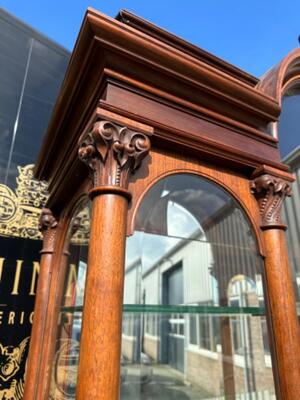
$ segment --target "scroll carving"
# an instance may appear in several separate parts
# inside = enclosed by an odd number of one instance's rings
[[[41,254],[49,253],[53,253],[54,249],[55,242],[55,238],[57,223],[57,221],[53,215],[51,210],[46,208],[42,209],[41,214],[39,220],[39,229],[43,235],[43,248],[41,252]]]
[[[146,135],[132,130],[126,127],[122,127],[108,121],[97,121],[94,125],[91,132],[84,137],[79,144],[79,158],[88,165],[93,179],[94,187],[103,186],[116,186],[125,189],[127,188],[129,175],[135,171],[140,165],[144,157],[149,153],[150,147],[150,140]]]
[[[282,223],[281,216],[281,209],[286,196],[291,196],[291,185],[286,181],[280,178],[267,174],[263,174],[250,182],[250,191],[254,194],[258,201],[260,212],[262,219],[262,229],[275,228],[279,228],[284,229],[287,227]]]

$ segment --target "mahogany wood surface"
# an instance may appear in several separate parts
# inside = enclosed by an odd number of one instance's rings
[[[247,215],[254,231],[258,242],[258,248],[261,255],[264,255],[264,244],[260,232],[260,223],[261,219],[255,198],[251,194],[249,188],[249,179],[242,173],[237,170],[233,171],[229,168],[225,166],[220,166],[216,167],[214,164],[206,162],[201,159],[173,150],[162,149],[155,146],[152,149],[148,157],[141,166],[130,179],[128,188],[133,196],[130,204],[128,213],[127,234],[132,235],[135,229],[135,216],[146,192],[160,179],[169,175],[180,173],[189,173],[198,175],[208,179],[223,187],[227,191],[236,199]]]
[[[74,214],[81,205],[87,199],[86,192],[86,184],[77,186],[77,192],[74,198],[66,206],[60,220],[60,233],[57,239],[57,247],[53,259],[51,281],[49,293],[48,305],[44,330],[43,353],[39,365],[39,375],[37,378],[37,384],[36,397],[30,398],[33,400],[48,400],[51,381],[51,373],[52,373],[58,327],[58,322],[63,293],[63,287],[65,279],[69,257],[68,247],[70,238],[68,234],[70,222]]]
[[[277,399],[296,400],[300,392],[299,330],[283,232],[276,224],[263,231],[261,225],[269,216],[260,214],[260,207],[250,191],[249,182],[253,172],[270,174],[278,179],[291,180],[287,167],[280,162],[276,139],[268,134],[271,125],[276,123],[280,110],[277,89],[279,76],[292,76],[299,66],[299,55],[296,51],[285,64],[285,72],[271,73],[258,84],[252,77],[131,14],[122,12],[117,21],[89,8],[86,14],[49,127],[36,168],[36,177],[49,180],[50,196],[48,204],[57,215],[70,206],[80,185],[84,185],[83,193],[92,184],[88,182],[89,171],[77,158],[78,140],[89,138],[90,142],[81,140],[81,157],[88,165],[98,186],[93,191],[93,209],[79,366],[77,399],[117,400],[119,395],[121,330],[124,270],[125,233],[132,234],[138,207],[146,192],[161,178],[174,173],[190,173],[205,177],[220,185],[237,200],[248,217],[257,239],[259,254],[265,258],[266,299],[272,344]],[[51,280],[51,288],[42,280],[38,307],[44,310],[47,302],[47,314],[41,332],[49,332],[49,336],[39,333],[32,339],[30,360],[37,359],[39,371],[29,391],[31,395],[28,400],[46,400],[49,386],[51,362],[53,357],[62,273],[58,267],[64,247],[61,241],[54,261],[55,273]],[[133,197],[128,210],[128,200],[120,188],[120,167],[132,149],[130,130],[139,128],[148,137],[151,133],[152,151],[133,175],[126,173],[126,184],[121,188],[130,191]],[[93,129],[104,119],[119,138],[110,143],[103,131]],[[228,394],[234,393],[234,381],[228,368],[225,372],[225,386]],[[130,143],[121,143],[121,132],[126,126]],[[44,360],[37,356],[38,340],[42,341]],[[227,342],[229,333],[224,324],[223,333]],[[106,157],[108,143],[113,153]]]
[[[47,318],[47,323],[45,331],[48,338],[44,342],[43,359],[42,359],[37,389],[36,400],[43,400],[49,399],[50,388],[52,381],[52,375],[54,367],[54,359],[56,342],[58,335],[58,322],[63,293],[63,286],[68,268],[69,254],[65,249],[68,244],[68,238],[66,238],[59,262],[59,267],[54,274],[51,286],[51,294],[53,296],[49,302],[49,306]]]
[[[254,169],[261,163],[270,163],[280,169],[286,168],[280,162],[276,148],[276,140],[267,134],[269,121],[276,121],[279,111],[278,102],[254,88],[254,80],[234,67],[205,52],[188,49],[179,39],[161,30],[147,27],[142,19],[138,24],[138,16],[134,20],[134,27],[106,16],[90,8],[86,14],[48,130],[36,168],[36,177],[49,180],[53,210],[59,210],[62,206],[63,193],[70,193],[76,185],[76,179],[84,176],[84,170],[78,161],[75,147],[78,140],[99,102],[103,101],[100,107],[114,107],[117,113],[155,127],[154,140],[166,140],[188,153],[192,150],[208,160],[220,159],[222,162],[238,160],[240,166]],[[57,190],[55,186],[61,175],[70,183]],[[253,149],[247,153],[244,146],[248,146]],[[129,107],[120,106],[120,101]]]
[[[283,168],[277,148],[277,140],[271,136],[254,130],[250,132],[245,131],[236,127],[231,129],[227,127],[224,122],[218,124],[214,121],[199,117],[199,113],[188,111],[182,107],[180,108],[166,102],[162,103],[155,97],[151,98],[147,97],[141,93],[132,92],[126,88],[122,88],[116,85],[110,84],[107,86],[106,99],[101,101],[101,107],[116,110],[120,114],[124,114],[141,121],[155,128],[154,135],[157,140],[162,139],[175,143],[179,142],[180,146],[199,148],[204,152],[210,154],[210,157],[232,158],[243,163],[254,166],[263,163],[273,164],[278,168]]]
[[[256,87],[260,91],[266,94],[272,96],[281,106],[283,96],[287,88],[300,79],[300,49],[298,48],[292,51],[282,60],[265,74],[258,83]],[[271,132],[273,136],[277,138],[279,137],[278,126],[278,122],[274,122],[269,124],[269,132]],[[280,132],[280,136],[281,140],[285,140],[284,139],[285,132]]]
[[[88,269],[86,281],[79,363],[78,380],[76,395],[76,400],[118,400],[119,396],[121,348],[122,313],[123,300],[124,268],[126,221],[128,202],[125,197],[113,194],[96,195],[93,200],[91,229],[88,262]]]
[[[36,398],[37,389],[39,378],[41,359],[44,353],[44,347],[47,340],[44,336],[45,330],[45,325],[49,298],[50,282],[52,259],[51,255],[48,254],[41,257],[40,266],[40,275],[38,285],[34,313],[34,321],[31,333],[29,352],[29,355],[27,360],[26,379],[23,400],[31,400]]]
[[[68,224],[64,218],[60,220],[60,234],[58,235],[56,249],[52,261],[51,270],[51,274],[48,278],[49,282],[49,289],[48,298],[41,301],[42,302],[47,301],[47,307],[44,318],[45,318],[44,324],[42,327],[41,333],[43,337],[36,338],[35,341],[32,337],[31,342],[36,343],[41,343],[41,353],[39,359],[32,359],[32,368],[36,368],[37,372],[35,386],[36,384],[36,390],[33,395],[28,388],[28,396],[25,400],[41,400],[48,399],[48,390],[50,386],[52,367],[52,356],[55,343],[55,339],[57,327],[58,311],[59,310],[57,296],[59,291],[62,291],[62,282],[61,277],[64,272],[63,267],[66,265],[63,260],[66,259],[66,254],[64,254],[65,237]],[[37,324],[34,320],[33,330]],[[25,390],[27,390],[27,382],[25,385]],[[37,306],[37,299],[36,301],[35,310]]]
[[[284,88],[286,84],[295,78],[300,76],[300,49],[298,48],[292,51],[282,60],[265,74],[258,83],[257,86],[258,90],[266,94],[271,96],[278,101],[279,104],[281,104],[282,97]]]
[[[270,308],[270,318],[273,330],[274,340],[274,349],[276,354],[280,394],[277,392],[277,398],[284,400],[293,400],[298,398],[300,393],[300,338],[299,323],[297,317],[295,297],[291,274],[288,259],[286,244],[283,230],[277,229],[268,229],[263,232],[266,250],[265,267],[265,275],[267,288],[267,292]]]
[[[54,262],[53,264],[55,246],[59,232],[59,228],[57,225],[54,227],[49,227],[45,229],[43,245],[43,250],[41,251],[40,270],[36,296],[35,300],[34,317],[30,341],[29,355],[27,360],[26,373],[26,381],[23,399],[26,400],[31,400],[36,398],[37,389],[39,378],[40,368],[44,351],[44,346],[47,339],[45,337],[45,330],[49,300],[51,279],[53,272]]]
[[[65,239],[69,224],[69,221],[78,202],[81,202],[84,196],[85,186],[78,185],[78,195],[71,201],[66,206],[63,213],[58,219],[58,223],[56,227],[50,231],[50,241],[49,234],[44,234],[43,246],[40,263],[40,274],[37,288],[34,311],[34,317],[30,342],[29,356],[27,362],[27,379],[25,380],[24,399],[29,400],[44,400],[48,399],[53,357],[54,352],[58,317],[61,300],[62,287],[68,253],[65,250],[67,244]]]
[[[145,33],[165,43],[169,44],[182,51],[193,56],[202,61],[229,74],[234,77],[238,77],[246,83],[250,85],[255,86],[258,82],[257,78],[223,60],[216,57],[210,53],[161,28],[146,20],[140,17],[139,17],[127,10],[122,9],[117,16],[116,19]]]

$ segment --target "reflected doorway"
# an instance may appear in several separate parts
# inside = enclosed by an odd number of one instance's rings
[[[177,370],[183,373],[184,369],[184,319],[181,313],[172,313],[168,322],[167,330],[162,329],[162,337],[166,336],[166,340],[162,340],[162,345],[164,348],[168,348],[167,357],[168,355],[167,363]],[[176,305],[184,303],[183,282],[183,272],[182,263],[180,262],[163,274],[163,305]]]

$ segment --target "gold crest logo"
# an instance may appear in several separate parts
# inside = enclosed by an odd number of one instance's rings
[[[24,375],[26,359],[28,349],[29,337],[26,337],[17,347],[9,346],[3,346],[0,342],[0,400],[21,400],[23,396],[24,390]]]
[[[23,167],[18,166],[19,175],[16,179],[17,187],[15,192],[4,184],[0,184],[0,235],[5,236],[16,237],[28,239],[37,239],[41,240],[42,236],[38,229],[38,222],[41,210],[45,205],[48,197],[47,182],[39,181],[33,178],[33,163]],[[72,236],[72,243],[77,244],[87,244],[89,235],[89,214],[87,209],[83,209],[78,216],[80,219],[80,226],[76,233]]]
[[[0,235],[34,239],[41,239],[41,235],[38,229],[38,219],[40,214],[40,210],[45,204],[48,197],[46,182],[40,182],[34,179],[33,178],[33,169],[34,165],[31,164],[24,167],[18,167],[19,176],[17,178],[17,188],[15,192],[7,186],[3,184],[0,184]]]

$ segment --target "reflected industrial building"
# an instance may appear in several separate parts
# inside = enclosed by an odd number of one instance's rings
[[[190,395],[189,399],[221,398],[231,390],[235,398],[251,398],[270,399],[275,398],[271,362],[264,311],[264,304],[261,271],[262,266],[250,225],[234,200],[220,189],[205,181],[183,175],[169,178],[160,182],[160,193],[157,187],[151,190],[144,200],[140,212],[147,210],[147,215],[137,215],[138,221],[143,221],[143,226],[135,227],[141,230],[128,239],[124,304],[142,304],[141,313],[128,312],[124,314],[122,342],[124,398],[130,398],[126,390],[130,391],[133,384],[142,391],[154,384],[155,390],[150,393],[157,398],[175,398],[164,394],[164,390],[173,390]]]

